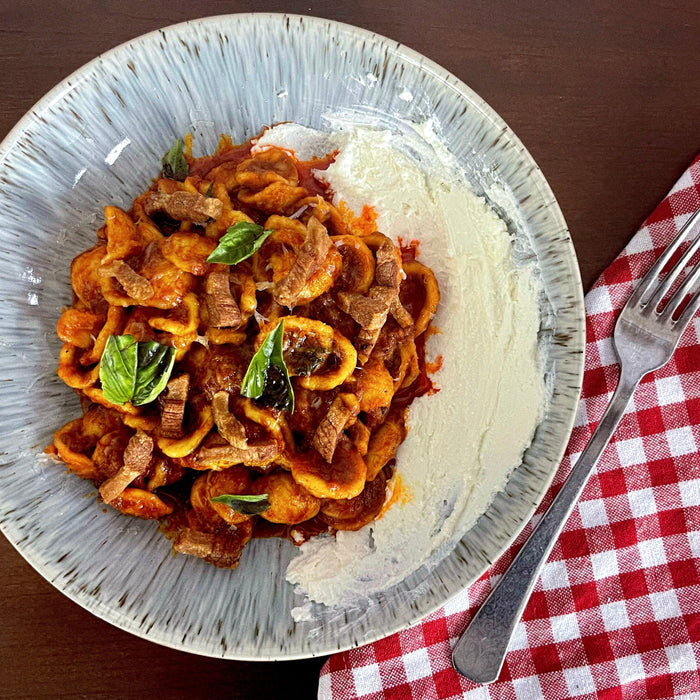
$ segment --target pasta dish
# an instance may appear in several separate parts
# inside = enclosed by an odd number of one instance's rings
[[[234,568],[251,537],[283,536],[298,545],[318,534],[360,529],[378,518],[400,497],[400,469],[394,456],[407,434],[406,421],[411,401],[432,390],[423,346],[440,298],[434,273],[418,260],[418,242],[395,242],[376,229],[377,214],[369,205],[355,213],[341,201],[336,204],[322,176],[335,154],[302,162],[293,152],[274,147],[254,148],[255,138],[238,145],[223,137],[214,155],[193,158],[191,137],[184,138],[164,156],[160,176],[134,200],[129,212],[109,204],[94,246],[75,257],[70,268],[73,302],[58,319],[57,334],[62,341],[57,374],[81,397],[82,415],[58,429],[48,450],[78,476],[95,482],[101,501],[127,515],[158,520],[177,552],[197,556],[219,567]]]

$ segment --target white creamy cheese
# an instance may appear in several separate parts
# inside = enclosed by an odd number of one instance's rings
[[[442,368],[431,377],[439,392],[415,400],[409,411],[409,434],[397,453],[396,473],[400,476],[400,497],[377,521],[357,532],[338,532],[335,537],[317,537],[304,544],[287,569],[287,577],[310,601],[342,606],[398,583],[437,553],[444,554],[474,523],[505,484],[510,472],[519,465],[546,407],[546,392],[538,345],[540,283],[532,267],[514,264],[512,242],[505,225],[483,199],[474,194],[454,160],[426,125],[416,131],[416,148],[392,132],[331,119],[332,134],[284,123],[265,132],[255,148],[274,145],[293,150],[301,160],[339,149],[334,163],[320,175],[331,185],[336,203],[342,199],[358,214],[366,203],[378,212],[378,229],[393,239],[420,240],[419,260],[434,270],[442,297],[433,324],[439,331],[425,343],[428,360],[442,355]]]

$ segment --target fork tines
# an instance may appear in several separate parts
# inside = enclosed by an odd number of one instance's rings
[[[700,208],[692,214],[674,239],[664,251],[638,286],[630,300],[630,304],[639,304],[645,314],[655,313],[673,323],[683,325],[688,322],[700,306],[700,290],[692,290],[700,278],[700,262],[688,271],[680,284],[660,310],[659,307],[670,290],[679,281],[694,255],[700,250]],[[658,279],[660,274],[679,250],[686,240],[691,240],[690,244],[659,283]]]

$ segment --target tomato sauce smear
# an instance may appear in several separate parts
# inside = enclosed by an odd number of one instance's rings
[[[212,156],[196,157],[190,161],[189,175],[205,178],[210,171],[222,164],[230,162],[237,165],[250,157],[253,143],[253,139],[250,139],[242,144],[236,145],[229,143],[223,142]]]
[[[304,161],[297,160],[296,164],[299,177],[299,185],[307,189],[311,196],[319,195],[327,199],[330,192],[328,184],[321,178],[316,177],[313,171],[324,171],[333,163],[337,155],[338,151],[334,151],[324,156]]]

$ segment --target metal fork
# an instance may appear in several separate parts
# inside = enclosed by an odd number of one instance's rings
[[[700,209],[693,214],[636,288],[618,318],[614,332],[614,344],[621,368],[619,381],[610,403],[592,437],[549,507],[495,588],[477,612],[455,647],[453,654],[454,669],[476,683],[491,683],[499,676],[510,640],[542,568],[601,454],[608,443],[641,379],[648,373],[661,367],[669,361],[684,330],[700,306],[700,291],[692,291],[700,278],[700,264],[689,270],[684,280],[661,309],[660,304],[700,247]],[[661,280],[659,275],[687,238],[693,242]],[[680,306],[692,292],[688,303],[678,312]]]

